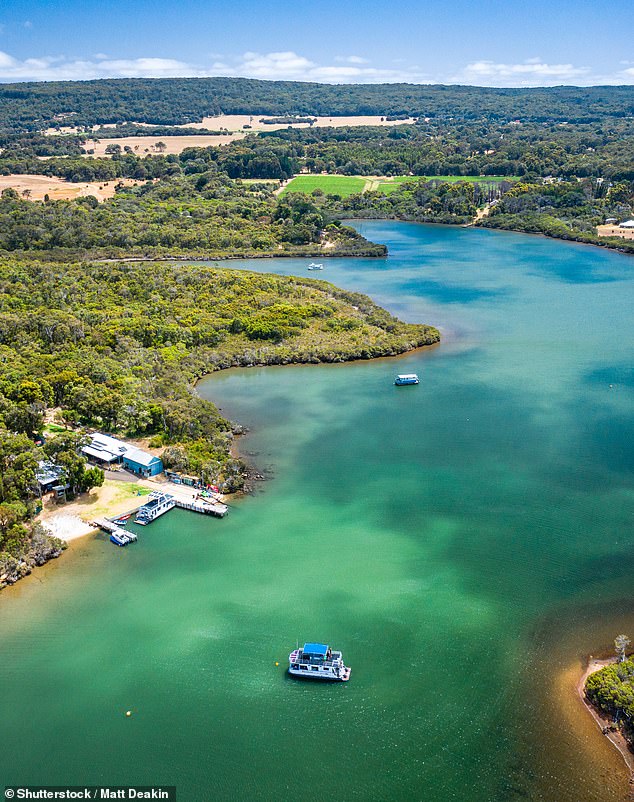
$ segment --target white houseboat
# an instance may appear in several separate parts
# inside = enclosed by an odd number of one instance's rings
[[[305,643],[302,649],[295,649],[289,656],[289,674],[297,677],[322,680],[339,681],[347,681],[350,677],[351,669],[343,664],[342,652],[334,651],[327,645],[319,643]]]
[[[397,375],[393,383],[398,386],[405,385],[412,385],[419,384],[419,379],[417,374],[400,374],[402,375]]]
[[[149,501],[139,508],[134,521],[136,524],[145,525],[150,523],[162,515],[176,506],[176,501],[172,496],[166,493],[156,492],[152,492],[149,497]]]

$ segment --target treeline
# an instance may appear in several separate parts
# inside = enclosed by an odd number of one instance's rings
[[[122,190],[100,205],[92,195],[72,200],[26,201],[10,188],[0,195],[0,252],[46,253],[48,258],[92,258],[178,256],[194,255],[198,258],[277,255],[350,255],[385,256],[385,246],[370,243],[353,229],[342,225],[312,199],[298,196],[278,202],[268,185],[233,182],[226,175],[209,172],[177,177]]]
[[[330,212],[344,218],[368,218],[397,219],[409,221],[460,224],[471,223],[479,207],[491,197],[504,190],[505,186],[500,189],[499,185],[483,186],[478,183],[430,181],[423,179],[413,179],[389,194],[373,191],[341,198],[334,196],[324,196],[322,202]]]
[[[574,178],[602,177],[610,181],[634,180],[634,120],[609,119],[593,124],[506,124],[483,122],[430,122],[417,125],[401,125],[391,128],[369,127],[289,129],[253,134],[227,145],[189,148],[178,156],[140,155],[128,145],[111,159],[82,157],[83,149],[91,150],[91,138],[85,135],[45,136],[37,133],[6,136],[0,157],[0,173],[42,173],[74,180],[108,180],[114,177],[155,178],[182,172],[205,171],[210,163],[233,178],[286,178],[301,171],[349,175],[478,176],[482,175]],[[114,140],[110,148],[118,152],[115,133],[126,129],[109,129]]]
[[[399,84],[351,85],[336,86],[313,83],[256,80],[239,78],[181,78],[149,79],[138,78],[85,81],[5,84],[0,87],[0,131],[40,130],[51,125],[90,125],[121,122],[139,122],[165,125],[188,124],[219,113],[288,116],[379,115],[465,120],[505,120],[591,122],[607,117],[625,117],[634,115],[634,87],[562,87],[523,89],[503,89],[461,86]]]

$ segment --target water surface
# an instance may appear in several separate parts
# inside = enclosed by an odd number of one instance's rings
[[[436,324],[445,336],[441,347],[390,360],[338,365],[235,370],[217,374],[201,384],[200,391],[252,430],[241,447],[275,475],[255,496],[238,503],[223,522],[175,511],[140,532],[139,543],[121,551],[102,540],[86,542],[0,598],[0,691],[5,737],[0,752],[0,776],[14,783],[175,783],[183,800],[291,799],[304,787],[318,787],[345,800],[542,800],[564,802],[621,800],[626,788],[622,765],[570,697],[561,704],[563,677],[588,653],[608,646],[618,631],[633,633],[634,491],[633,259],[587,247],[516,234],[375,221],[358,225],[364,235],[389,245],[388,260],[328,259],[319,278],[366,293],[404,319]],[[323,686],[292,681],[283,673],[288,653],[298,640],[323,639],[343,650],[353,676],[347,685]],[[258,260],[230,266],[304,276],[308,260]],[[393,387],[395,372],[419,372],[419,387]]]

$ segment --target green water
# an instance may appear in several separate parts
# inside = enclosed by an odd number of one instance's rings
[[[442,347],[396,359],[346,365],[256,369],[223,372],[202,383],[199,391],[252,429],[241,448],[274,476],[220,522],[176,510],[140,532],[139,543],[121,551],[100,538],[90,539],[0,597],[0,700],[1,718],[0,780],[15,783],[176,784],[180,800],[287,800],[312,787],[343,800],[610,802],[623,799],[627,783],[619,761],[584,717],[575,731],[558,705],[557,677],[624,631],[634,635],[634,451],[634,280],[634,259],[597,249],[513,234],[382,222],[360,224],[363,234],[390,247],[388,260],[328,260],[319,278],[366,293],[405,319],[436,323],[445,335]],[[292,682],[285,674],[287,656],[298,640],[323,639],[342,649],[353,676],[345,686]],[[307,275],[305,260],[232,263],[255,270]],[[416,371],[422,379],[418,387],[394,388],[394,373]]]

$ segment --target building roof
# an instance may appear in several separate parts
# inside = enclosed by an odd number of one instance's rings
[[[618,227],[625,228],[634,228],[634,219],[630,220],[628,220],[620,223]]]
[[[97,432],[90,435],[91,439],[91,443],[81,449],[83,453],[105,462],[111,462],[115,460],[124,458],[134,462],[142,466],[147,467],[161,459],[133,445],[104,434]]]
[[[124,459],[132,461],[140,465],[147,467],[153,463],[160,460],[160,458],[156,456],[135,447],[131,447],[125,455],[124,453]]]
[[[117,456],[104,449],[99,449],[92,446],[86,446],[82,448],[82,453],[100,460],[106,462],[111,462],[118,458]]]
[[[39,461],[39,469],[36,473],[36,479],[41,486],[47,485],[53,482],[58,482],[63,476],[64,472],[63,468],[48,461]]]
[[[325,644],[317,643],[305,643],[303,649],[304,655],[308,654],[318,656],[326,656],[329,647]]]

